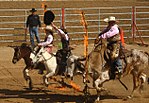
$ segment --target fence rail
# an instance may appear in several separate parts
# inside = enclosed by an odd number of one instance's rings
[[[80,23],[81,19],[81,11],[84,11],[86,20],[88,25],[88,29],[89,39],[94,39],[101,30],[108,25],[102,20],[105,18],[109,16],[114,16],[118,19],[119,23],[119,26],[124,29],[125,38],[130,37],[128,38],[132,38],[133,36],[137,37],[140,36],[136,33],[140,32],[142,37],[147,38],[149,38],[149,12],[149,6],[137,6],[133,7],[129,6],[125,6],[121,7],[105,7],[85,8],[64,8],[65,13],[64,16],[64,24],[68,31],[72,40],[83,40],[83,36],[85,32],[84,32],[82,24]],[[16,42],[25,41],[25,24],[27,17],[29,14],[29,9],[0,9],[0,42]],[[50,8],[55,14],[56,17],[54,21],[57,26],[61,26],[62,13],[62,9],[60,8]],[[40,17],[43,25],[43,9],[39,9],[37,8]],[[43,38],[45,32],[41,31],[40,34],[41,38]],[[135,22],[136,26],[132,24]],[[27,41],[29,41],[29,37],[28,36]],[[11,12],[9,13],[4,13],[6,12]],[[134,29],[132,32],[132,28]],[[29,36],[29,35],[30,34],[26,35]],[[138,31],[137,30],[138,27]]]

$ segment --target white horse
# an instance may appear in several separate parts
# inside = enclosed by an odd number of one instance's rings
[[[41,47],[41,48],[37,54],[36,56],[35,54],[35,56],[31,54],[30,58],[31,58],[34,65],[38,64],[39,62],[43,62],[45,66],[46,70],[47,73],[43,76],[43,80],[45,81],[43,81],[46,86],[48,86],[49,85],[48,78],[55,75],[56,73],[56,71],[58,67],[55,54],[53,53],[49,53],[43,48],[45,47]]]

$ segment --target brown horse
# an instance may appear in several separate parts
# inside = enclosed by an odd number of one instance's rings
[[[32,61],[30,57],[30,55],[32,52],[31,47],[24,43],[20,46],[18,46],[14,47],[14,54],[12,59],[12,63],[14,64],[18,62],[19,60],[23,58],[26,65],[24,69],[23,68],[23,73],[24,79],[28,82],[29,88],[30,89],[32,89],[32,81],[30,76],[29,75],[29,70],[34,69],[40,69],[45,70],[45,68],[44,64],[40,63],[34,68],[33,69]]]
[[[104,40],[100,40],[96,46],[95,45],[93,49],[88,56],[88,61],[87,59],[88,67],[88,71],[90,75],[93,79],[93,85],[95,88],[97,92],[97,96],[98,96],[96,100],[99,101],[100,99],[100,94],[102,90],[106,90],[103,87],[103,83],[110,80],[110,61],[107,61],[107,57],[105,51],[107,51],[106,48],[106,42],[105,44]],[[122,60],[123,68],[123,72],[122,77],[123,77],[129,74],[132,74],[133,78],[133,88],[132,92],[129,97],[129,98],[133,97],[134,92],[139,86],[141,91],[141,88],[146,80],[146,74],[144,73],[144,69],[148,67],[149,63],[149,57],[148,53],[134,49],[133,49],[126,53],[128,54],[124,56],[125,57],[120,60]],[[120,81],[120,78],[119,79]]]

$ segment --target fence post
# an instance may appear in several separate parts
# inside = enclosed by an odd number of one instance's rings
[[[136,19],[136,10],[134,5],[132,8],[132,33],[133,43],[135,41],[136,31],[135,25]]]
[[[25,9],[24,13],[25,11],[24,23],[24,38],[25,40],[23,41],[27,42],[27,30],[26,25],[27,15],[27,11]]]
[[[98,25],[98,29],[100,33],[100,7],[99,9],[98,13],[99,11],[98,16],[99,17],[98,20],[99,18]]]
[[[61,11],[61,15],[62,13],[61,18],[61,26],[64,27],[65,27],[65,8],[62,8]]]

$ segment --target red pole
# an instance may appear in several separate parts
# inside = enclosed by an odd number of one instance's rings
[[[61,22],[61,26],[64,27],[65,26],[64,22],[65,24],[65,18],[64,13],[65,15],[65,10],[66,9],[62,8],[62,15]]]
[[[142,40],[141,33],[139,31],[138,26],[137,28],[136,24],[134,24],[136,28],[140,38],[142,44],[144,45],[143,38]]]
[[[133,5],[132,10],[132,33],[133,43],[135,39],[135,31],[136,33],[135,26],[135,7]]]

